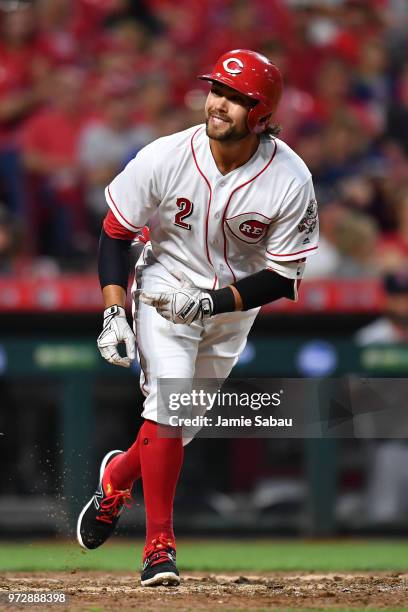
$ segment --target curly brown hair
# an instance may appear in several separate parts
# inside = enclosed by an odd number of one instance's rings
[[[277,123],[276,123],[269,125],[267,129],[263,132],[264,135],[272,138],[276,137],[281,133],[282,129],[283,129],[281,125]]]

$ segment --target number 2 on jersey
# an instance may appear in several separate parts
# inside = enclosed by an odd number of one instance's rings
[[[174,223],[178,226],[188,230],[192,229],[190,223],[185,223],[184,220],[192,214],[193,210],[193,203],[189,200],[185,198],[178,198],[176,202],[177,207],[180,209],[175,215]]]

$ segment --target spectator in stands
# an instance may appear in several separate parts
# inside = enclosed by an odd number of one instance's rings
[[[353,77],[353,95],[363,101],[371,101],[377,103],[380,108],[388,103],[390,95],[390,88],[391,82],[388,67],[389,61],[387,51],[382,39],[378,38],[370,38],[361,45],[359,54],[358,63],[355,69]]]
[[[401,57],[400,50],[406,46],[406,38],[408,30],[408,12],[405,0],[389,0],[384,5],[387,11],[386,24],[387,22],[387,28],[384,34],[384,38],[386,46],[391,52],[391,57],[397,62],[399,62]]]
[[[396,90],[394,98],[388,109],[388,121],[387,136],[399,145],[408,157],[408,63],[405,63],[397,80],[396,86]]]
[[[311,32],[316,17],[316,13],[312,7],[308,6],[301,0],[293,2],[291,10],[291,22],[288,26],[286,35],[284,39],[287,44],[288,60],[288,70],[285,74],[285,78],[290,84],[298,89],[311,93],[315,92],[316,84],[316,77],[320,74],[322,62],[328,56],[323,47],[317,45],[312,41]]]
[[[320,216],[321,228],[321,243],[318,248],[320,252],[311,263],[305,278],[368,278],[378,276],[378,271],[373,260],[373,253],[378,237],[378,228],[375,222],[370,216],[360,212],[349,210],[340,202],[332,202],[323,209]]]
[[[84,102],[87,108],[92,109],[96,115],[103,113],[104,98],[106,85],[113,77],[130,82],[136,87],[140,79],[140,72],[131,49],[127,45],[122,42],[117,40],[113,34],[111,32],[102,34],[93,44],[92,59],[92,63],[86,75],[86,85],[84,93]]]
[[[386,111],[389,100],[391,96],[391,79],[388,70],[388,54],[382,39],[376,38],[370,38],[361,45],[358,64],[355,70],[352,81],[352,88],[353,98],[357,103],[359,116],[365,124],[366,129],[370,131],[372,137],[375,137],[383,132],[386,124]]]
[[[337,228],[337,245],[341,258],[334,276],[346,278],[368,278],[378,276],[378,271],[373,262],[373,255],[378,237],[378,228],[375,220],[366,214],[348,210],[341,219]]]
[[[397,521],[401,521],[405,524],[408,511],[408,474],[406,468],[408,460],[408,446],[405,440],[398,440],[391,439],[382,441],[374,440],[367,448],[368,473],[364,512],[368,519],[374,524],[389,525]],[[366,346],[380,344],[408,344],[408,277],[407,266],[397,271],[384,277],[383,284],[385,295],[384,312],[382,316],[358,331],[355,337],[356,343],[361,346]],[[381,432],[376,432],[376,437],[381,438]],[[404,405],[401,409],[406,410]]]
[[[24,165],[32,180],[32,194],[30,227],[36,228],[39,239],[38,250],[40,254],[46,254],[67,260],[80,252],[85,247],[84,236],[86,225],[77,155],[78,140],[85,119],[81,105],[82,89],[84,81],[82,73],[74,67],[64,67],[51,75],[49,95],[50,105],[37,113],[27,122],[22,133],[22,148]]]
[[[406,266],[392,273],[385,275],[383,279],[383,285],[385,297],[383,316],[359,330],[355,338],[359,345],[366,345],[376,343],[408,343],[408,272]]]
[[[379,241],[376,252],[377,257],[383,271],[387,272],[398,270],[404,267],[408,268],[408,183],[396,191],[393,198],[393,209],[396,227],[394,231],[385,234]]]
[[[296,143],[296,151],[306,163],[312,174],[317,186],[321,183],[320,176],[326,162],[324,143],[324,131],[323,124],[313,121],[304,121],[298,128],[294,136]],[[317,198],[320,204],[322,199],[319,196],[319,188],[316,186]],[[286,141],[286,126],[284,121],[283,136]]]
[[[44,63],[43,69],[50,69],[55,66],[71,64],[80,59],[80,47],[79,40],[73,28],[73,3],[69,0],[37,0],[35,5],[38,19],[37,53]]]
[[[320,279],[333,278],[339,269],[341,260],[341,256],[337,245],[338,235],[338,228],[347,212],[346,209],[340,202],[332,201],[321,209],[319,213],[320,227],[319,249],[315,256],[309,259],[308,265],[304,275],[305,280],[310,279]]]
[[[367,137],[363,132],[356,118],[349,115],[340,116],[335,120],[326,122],[323,135],[323,143],[324,161],[321,168],[319,177],[317,182],[322,184],[317,187],[324,188],[329,191],[336,192],[337,187],[336,183],[340,180],[356,174],[359,170],[365,157],[368,144]]]
[[[103,8],[105,15],[102,25],[109,28],[118,23],[127,23],[132,22],[140,25],[152,34],[159,33],[162,29],[160,22],[154,15],[151,10],[152,0],[139,0],[135,3],[134,0],[81,0],[82,4],[88,4],[88,7],[92,3],[94,12],[99,3],[99,13]]]
[[[23,218],[25,211],[25,199],[24,184],[16,129],[19,125],[35,108],[41,98],[41,93],[34,82],[32,61],[34,50],[34,20],[32,7],[22,3],[18,9],[3,13],[0,12],[1,22],[0,55],[0,162],[1,196],[8,209],[16,216]]]
[[[167,124],[166,119],[167,113],[172,113],[176,110],[171,105],[171,89],[168,81],[164,74],[154,74],[147,77],[141,85],[138,94],[137,120],[147,128],[155,132],[157,137],[164,135],[162,129],[162,123]]]
[[[218,36],[212,36],[206,43],[201,58],[202,65],[207,66],[213,65],[217,58],[228,49],[240,48],[255,49],[260,45],[266,34],[258,16],[257,8],[255,2],[248,2],[245,0],[233,0],[228,4],[228,8],[224,14],[224,22],[219,24],[221,30]]]
[[[322,63],[320,71],[317,75],[317,79],[315,97],[315,105],[313,113],[316,120],[321,121],[339,121],[351,115],[351,73],[346,63],[340,59],[334,56],[328,56]]]
[[[10,275],[15,272],[15,255],[18,248],[17,231],[15,223],[12,221],[12,217],[5,207],[6,206],[0,204],[0,276]]]
[[[358,63],[362,47],[366,42],[374,37],[382,36],[387,23],[385,15],[385,3],[380,0],[345,0],[341,3],[340,12],[340,19],[337,20],[339,26],[338,31],[331,44],[331,49],[341,56],[352,67]]]
[[[374,181],[362,171],[347,177],[340,181],[338,187],[340,195],[345,205],[349,208],[357,212],[362,212],[371,216],[375,219],[380,215],[379,209],[382,203],[378,201],[378,197]]]
[[[0,277],[3,276],[18,278],[26,277],[31,279],[36,278],[48,278],[57,276],[60,271],[57,264],[53,259],[45,257],[33,257],[28,253],[24,247],[24,233],[22,224],[13,217],[4,205],[0,203]]]
[[[90,220],[90,226],[92,233],[96,238],[100,236],[101,222],[106,213],[106,204],[104,194],[105,188],[121,169],[131,152],[135,153],[154,138],[154,131],[142,125],[135,124],[133,117],[135,105],[135,93],[131,83],[126,80],[113,78],[105,84],[104,111],[102,117],[85,125],[79,140],[78,154],[84,177],[86,207]]]
[[[166,36],[177,49],[183,52],[189,51],[196,56],[209,41],[207,36],[209,23],[208,18],[208,14],[210,7],[210,3],[199,0],[180,0],[176,3],[172,0],[150,0],[149,5],[154,15],[161,24]],[[212,22],[213,29],[211,39],[217,38],[214,30],[218,24]],[[219,17],[220,4],[217,2],[217,17]]]
[[[105,34],[108,34],[114,40],[128,50],[132,57],[131,63],[133,64],[144,57],[144,51],[148,44],[147,41],[147,33],[142,25],[136,21],[121,19],[113,23],[108,30],[104,30]]]

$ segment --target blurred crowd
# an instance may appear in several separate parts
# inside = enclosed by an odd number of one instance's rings
[[[406,0],[123,0],[0,0],[0,275],[57,274],[64,272],[94,272],[98,237],[105,210],[104,187],[144,145],[153,139],[202,122],[206,86],[195,77],[210,67],[221,52],[238,47],[259,50],[277,64],[284,74],[285,92],[276,118],[283,128],[281,136],[304,159],[313,174],[320,210],[322,236],[320,254],[309,259],[307,277],[375,277],[408,264],[408,16]]]

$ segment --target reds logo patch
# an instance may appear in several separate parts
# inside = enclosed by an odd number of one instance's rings
[[[311,199],[308,205],[307,209],[306,214],[302,219],[298,225],[298,230],[300,233],[303,232],[309,234],[313,232],[316,226],[317,222],[317,202],[315,199]]]
[[[265,235],[270,223],[270,219],[259,213],[244,213],[240,215],[226,219],[227,226],[236,237],[245,242],[254,244],[260,241]]]
[[[250,221],[245,221],[240,224],[239,229],[242,234],[248,238],[257,238],[263,235],[267,226],[263,223],[259,221],[255,220],[248,220]]]

